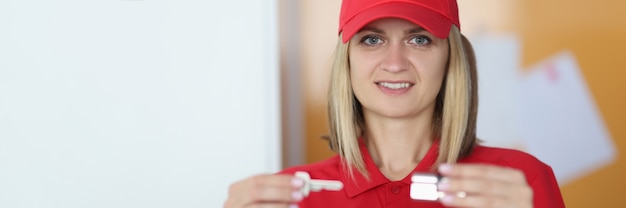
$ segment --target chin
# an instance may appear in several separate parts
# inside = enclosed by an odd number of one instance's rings
[[[399,111],[385,111],[377,113],[381,116],[389,118],[395,118],[399,119],[406,118],[414,117],[417,116],[413,113],[415,112]]]

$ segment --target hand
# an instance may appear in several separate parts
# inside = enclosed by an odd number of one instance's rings
[[[526,180],[525,175],[521,171],[509,168],[492,165],[478,164],[455,164],[453,165],[445,164],[438,167],[439,172],[447,179],[443,179],[438,186],[439,190],[443,191],[446,195],[440,200],[444,205],[458,207],[496,207],[529,208],[533,207],[533,192]]]
[[[224,205],[225,208],[241,208],[245,207],[254,208],[260,207],[265,208],[281,208],[296,207],[295,205],[298,201],[302,200],[303,196],[300,190],[304,183],[301,179],[295,177],[290,175],[257,175],[231,184],[229,190],[228,197]]]

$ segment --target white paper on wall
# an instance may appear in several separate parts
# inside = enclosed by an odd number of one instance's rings
[[[519,79],[520,63],[520,46],[518,38],[514,36],[480,36],[471,39],[476,55],[478,72],[479,108],[477,122],[477,136],[482,140],[484,145],[506,147],[520,147],[520,140],[518,117],[517,97],[514,93]]]
[[[609,164],[614,159],[616,152],[609,133],[589,91],[574,57],[570,52],[562,52],[534,66],[522,78],[519,84],[518,93],[520,97],[519,113],[521,132],[522,137],[528,152],[534,155],[552,167],[558,180],[561,185]]]

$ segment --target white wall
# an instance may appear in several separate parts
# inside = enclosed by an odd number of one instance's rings
[[[168,1],[146,0],[116,0],[84,1],[78,0],[34,1],[0,0],[0,208],[47,207],[79,208],[119,207],[221,207],[226,195],[228,184],[251,174],[277,171],[279,167],[279,115],[276,16],[276,0],[210,1],[172,0]]]

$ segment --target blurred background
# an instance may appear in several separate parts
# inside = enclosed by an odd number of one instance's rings
[[[487,145],[514,148],[529,152],[551,166],[557,176],[567,207],[626,207],[626,179],[625,144],[626,99],[624,79],[626,75],[626,23],[626,2],[608,0],[590,1],[574,0],[480,0],[464,1],[459,2],[462,33],[472,41],[478,57],[480,108],[479,107],[478,135]],[[337,23],[341,0],[320,1],[308,0],[296,1],[280,0],[281,56],[284,155],[282,163],[286,166],[319,161],[334,155],[320,136],[327,134],[326,109],[326,93],[330,67],[330,57],[337,40]]]
[[[333,155],[321,136],[327,134],[326,95],[332,50],[336,42],[340,0],[256,0],[220,1],[176,0],[33,1],[1,0],[0,5],[0,208],[167,207],[221,207],[226,197],[229,184],[254,174],[275,172],[285,167],[323,160]],[[549,0],[460,0],[459,5],[463,32],[472,42],[478,55],[480,99],[478,135],[487,145],[507,147],[529,152],[553,167],[568,207],[626,207],[626,166],[624,159],[626,128],[625,90],[626,49],[626,3],[615,1]]]

